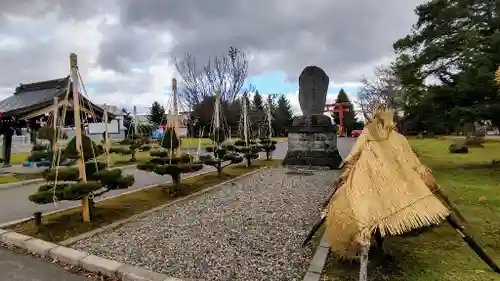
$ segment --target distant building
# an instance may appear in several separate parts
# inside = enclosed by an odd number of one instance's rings
[[[108,105],[107,110],[110,114],[115,115],[114,119],[109,121],[108,126],[107,124],[108,135],[110,139],[124,139],[125,135],[126,129],[124,125],[124,117],[126,114],[122,112],[122,110],[117,107],[112,105]],[[98,122],[94,123],[89,123],[87,127],[87,135],[95,140],[96,136],[98,139],[102,139],[102,133],[104,133],[106,127],[104,122]],[[104,108],[104,105],[99,105],[103,108]]]
[[[57,109],[57,117],[60,118],[65,111],[67,118],[73,114],[73,88],[69,76],[62,78],[37,82],[33,83],[21,84],[16,88],[13,94],[0,102],[0,111],[1,115],[0,132],[3,136],[3,141],[2,146],[4,162],[4,167],[10,166],[10,157],[12,152],[30,151],[31,145],[37,142],[37,131],[40,126],[48,123],[52,123],[54,113]],[[80,106],[80,110],[83,116],[94,116],[91,118],[85,118],[87,123],[92,123],[91,119],[95,118],[98,123],[102,120],[104,111],[101,107],[93,103],[84,95],[79,95],[83,101]],[[28,133],[29,130],[29,135],[21,136],[21,142],[18,141],[18,137],[14,138],[14,134],[19,134]],[[108,114],[110,119],[116,118],[114,114]],[[70,133],[75,130],[67,128],[64,130]],[[66,120],[68,123],[72,121]]]

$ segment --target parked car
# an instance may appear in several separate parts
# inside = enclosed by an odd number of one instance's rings
[[[355,138],[358,137],[359,137],[360,133],[361,135],[362,130],[352,130],[351,133],[351,137]]]

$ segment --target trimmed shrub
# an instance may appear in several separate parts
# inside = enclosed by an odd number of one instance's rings
[[[165,149],[158,151],[151,151],[150,154],[153,158],[153,159],[137,165],[137,169],[155,173],[159,175],[170,175],[174,184],[173,189],[169,189],[170,193],[175,193],[180,190],[181,182],[181,175],[184,173],[189,173],[201,170],[204,165],[200,162],[195,162],[193,157],[187,154],[183,154],[179,156],[174,156],[173,152],[180,146],[180,143],[173,128],[168,128],[165,132],[164,136],[161,139],[161,146]]]
[[[114,189],[125,189],[134,184],[134,177],[131,175],[123,175],[121,169],[115,169],[109,170],[105,169],[105,164],[101,162],[96,162],[93,158],[103,154],[103,147],[95,144],[91,139],[86,136],[82,136],[83,150],[83,158],[90,161],[85,162],[85,171],[87,183],[82,181],[77,167],[53,168],[49,168],[42,173],[42,177],[48,182],[40,187],[37,192],[29,196],[29,200],[37,204],[45,204],[57,201],[67,200],[72,201],[81,199],[85,196],[99,196]],[[73,138],[62,153],[70,159],[79,159],[76,149],[76,139]],[[42,152],[37,152],[40,158]],[[35,153],[30,157],[35,157]],[[91,208],[90,213],[93,213]],[[92,201],[90,205],[93,206]]]

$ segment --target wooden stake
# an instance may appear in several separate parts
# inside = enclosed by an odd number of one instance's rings
[[[111,167],[111,159],[109,151],[110,151],[110,144],[108,132],[108,109],[106,104],[104,104],[104,109],[103,116],[105,129],[104,132],[105,143],[106,163],[106,167]]]
[[[369,245],[366,245],[362,247],[362,250],[360,260],[360,264],[359,281],[367,281],[368,272],[369,252]]]
[[[79,175],[81,182],[85,183],[87,182],[86,177],[85,165],[84,161],[82,145],[82,132],[80,111],[79,94],[79,83],[77,71],[77,55],[71,52],[70,57],[70,61],[71,75],[73,94],[73,104],[74,118],[76,133],[76,150],[79,155],[77,162],[78,165]],[[88,196],[82,196],[82,204],[83,222],[90,222],[90,214],[89,201]]]

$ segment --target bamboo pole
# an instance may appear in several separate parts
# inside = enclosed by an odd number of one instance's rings
[[[133,114],[134,130],[134,135],[138,135],[137,129],[138,130],[137,113],[137,108],[134,104],[133,109]],[[132,136],[128,136],[132,138],[134,137]]]
[[[219,129],[220,127],[220,90],[218,90],[216,91],[215,104],[215,124],[214,124],[216,129]]]
[[[71,52],[70,57],[70,61],[71,75],[73,95],[73,104],[74,118],[76,133],[76,142],[75,144],[76,150],[79,155],[77,162],[78,165],[79,175],[81,182],[85,183],[87,182],[86,175],[84,159],[83,155],[82,142],[82,131],[80,111],[79,94],[79,83],[77,71],[77,55]],[[84,222],[90,222],[90,211],[89,200],[88,196],[82,196],[82,213]]]
[[[52,152],[55,153],[57,149],[58,131],[57,125],[58,117],[58,97],[54,97],[53,100],[53,105],[54,103],[52,126],[54,130],[54,133],[52,143]]]
[[[248,140],[248,119],[247,121],[248,115],[248,106],[246,96],[244,96],[243,99],[243,114],[244,130],[244,134],[245,146],[247,146],[249,145]]]
[[[104,146],[105,144],[106,162],[106,167],[111,167],[111,159],[109,151],[110,151],[110,144],[108,132],[108,108],[106,104],[104,104],[104,110],[103,114],[104,124],[104,135],[105,141]]]
[[[268,139],[271,140],[272,136],[272,115],[271,108],[271,104],[268,100],[267,116],[268,122]]]
[[[177,87],[177,82],[175,78],[173,78],[172,81],[172,86],[173,106],[174,121],[173,125],[176,136],[179,142],[180,142],[180,130],[179,117],[180,119],[179,112],[178,104]],[[180,146],[176,149],[174,151],[174,156],[179,154]]]

